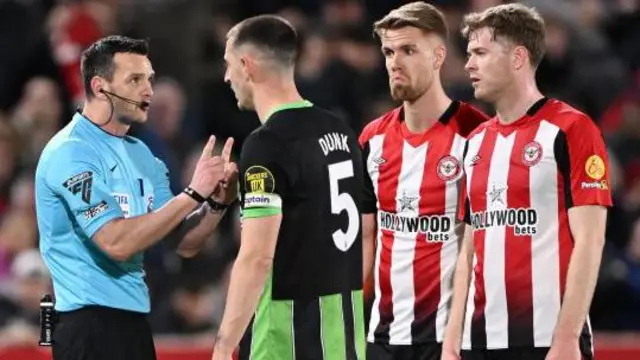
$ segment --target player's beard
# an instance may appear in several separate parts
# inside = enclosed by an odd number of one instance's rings
[[[391,95],[394,101],[407,101],[411,102],[417,100],[425,92],[411,86],[406,85],[392,84],[391,87]]]

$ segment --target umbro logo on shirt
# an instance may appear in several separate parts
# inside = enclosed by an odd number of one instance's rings
[[[376,164],[380,166],[381,165],[385,163],[386,161],[385,159],[381,157],[376,157],[378,158],[374,158],[373,161]]]

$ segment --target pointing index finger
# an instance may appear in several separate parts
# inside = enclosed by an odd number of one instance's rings
[[[216,138],[213,134],[209,139],[204,148],[201,157],[201,159],[207,159],[212,157],[213,155],[213,151],[215,144]]]
[[[234,141],[235,140],[231,137],[226,141],[221,153],[221,157],[222,157],[225,163],[229,163],[233,145]]]

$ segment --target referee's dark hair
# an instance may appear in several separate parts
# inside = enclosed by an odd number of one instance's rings
[[[255,17],[247,18],[236,25],[227,33],[227,39],[231,40],[232,46],[236,49],[243,45],[251,45],[255,47],[264,55],[270,58],[283,67],[292,67],[295,63],[298,55],[299,41],[297,32],[294,28],[288,21],[281,17],[273,15],[260,15]]]
[[[114,55],[118,53],[132,53],[147,56],[149,52],[148,42],[146,40],[129,38],[129,37],[115,35],[102,38],[91,45],[83,51],[81,61],[81,70],[86,98],[91,100],[95,95],[91,88],[91,79],[95,76],[99,76],[112,82],[115,68],[113,61]]]

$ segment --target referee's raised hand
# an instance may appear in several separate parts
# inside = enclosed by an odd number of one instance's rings
[[[225,177],[214,191],[212,197],[215,201],[226,204],[232,203],[237,197],[237,185],[238,169],[237,164],[231,161],[231,154],[234,141],[234,138],[228,138],[222,150],[221,155],[225,165]]]
[[[213,150],[215,146],[216,139],[215,136],[211,136],[205,146],[196,166],[190,185],[190,187],[203,197],[210,197],[217,185],[225,179],[225,162],[222,156],[213,156]]]

